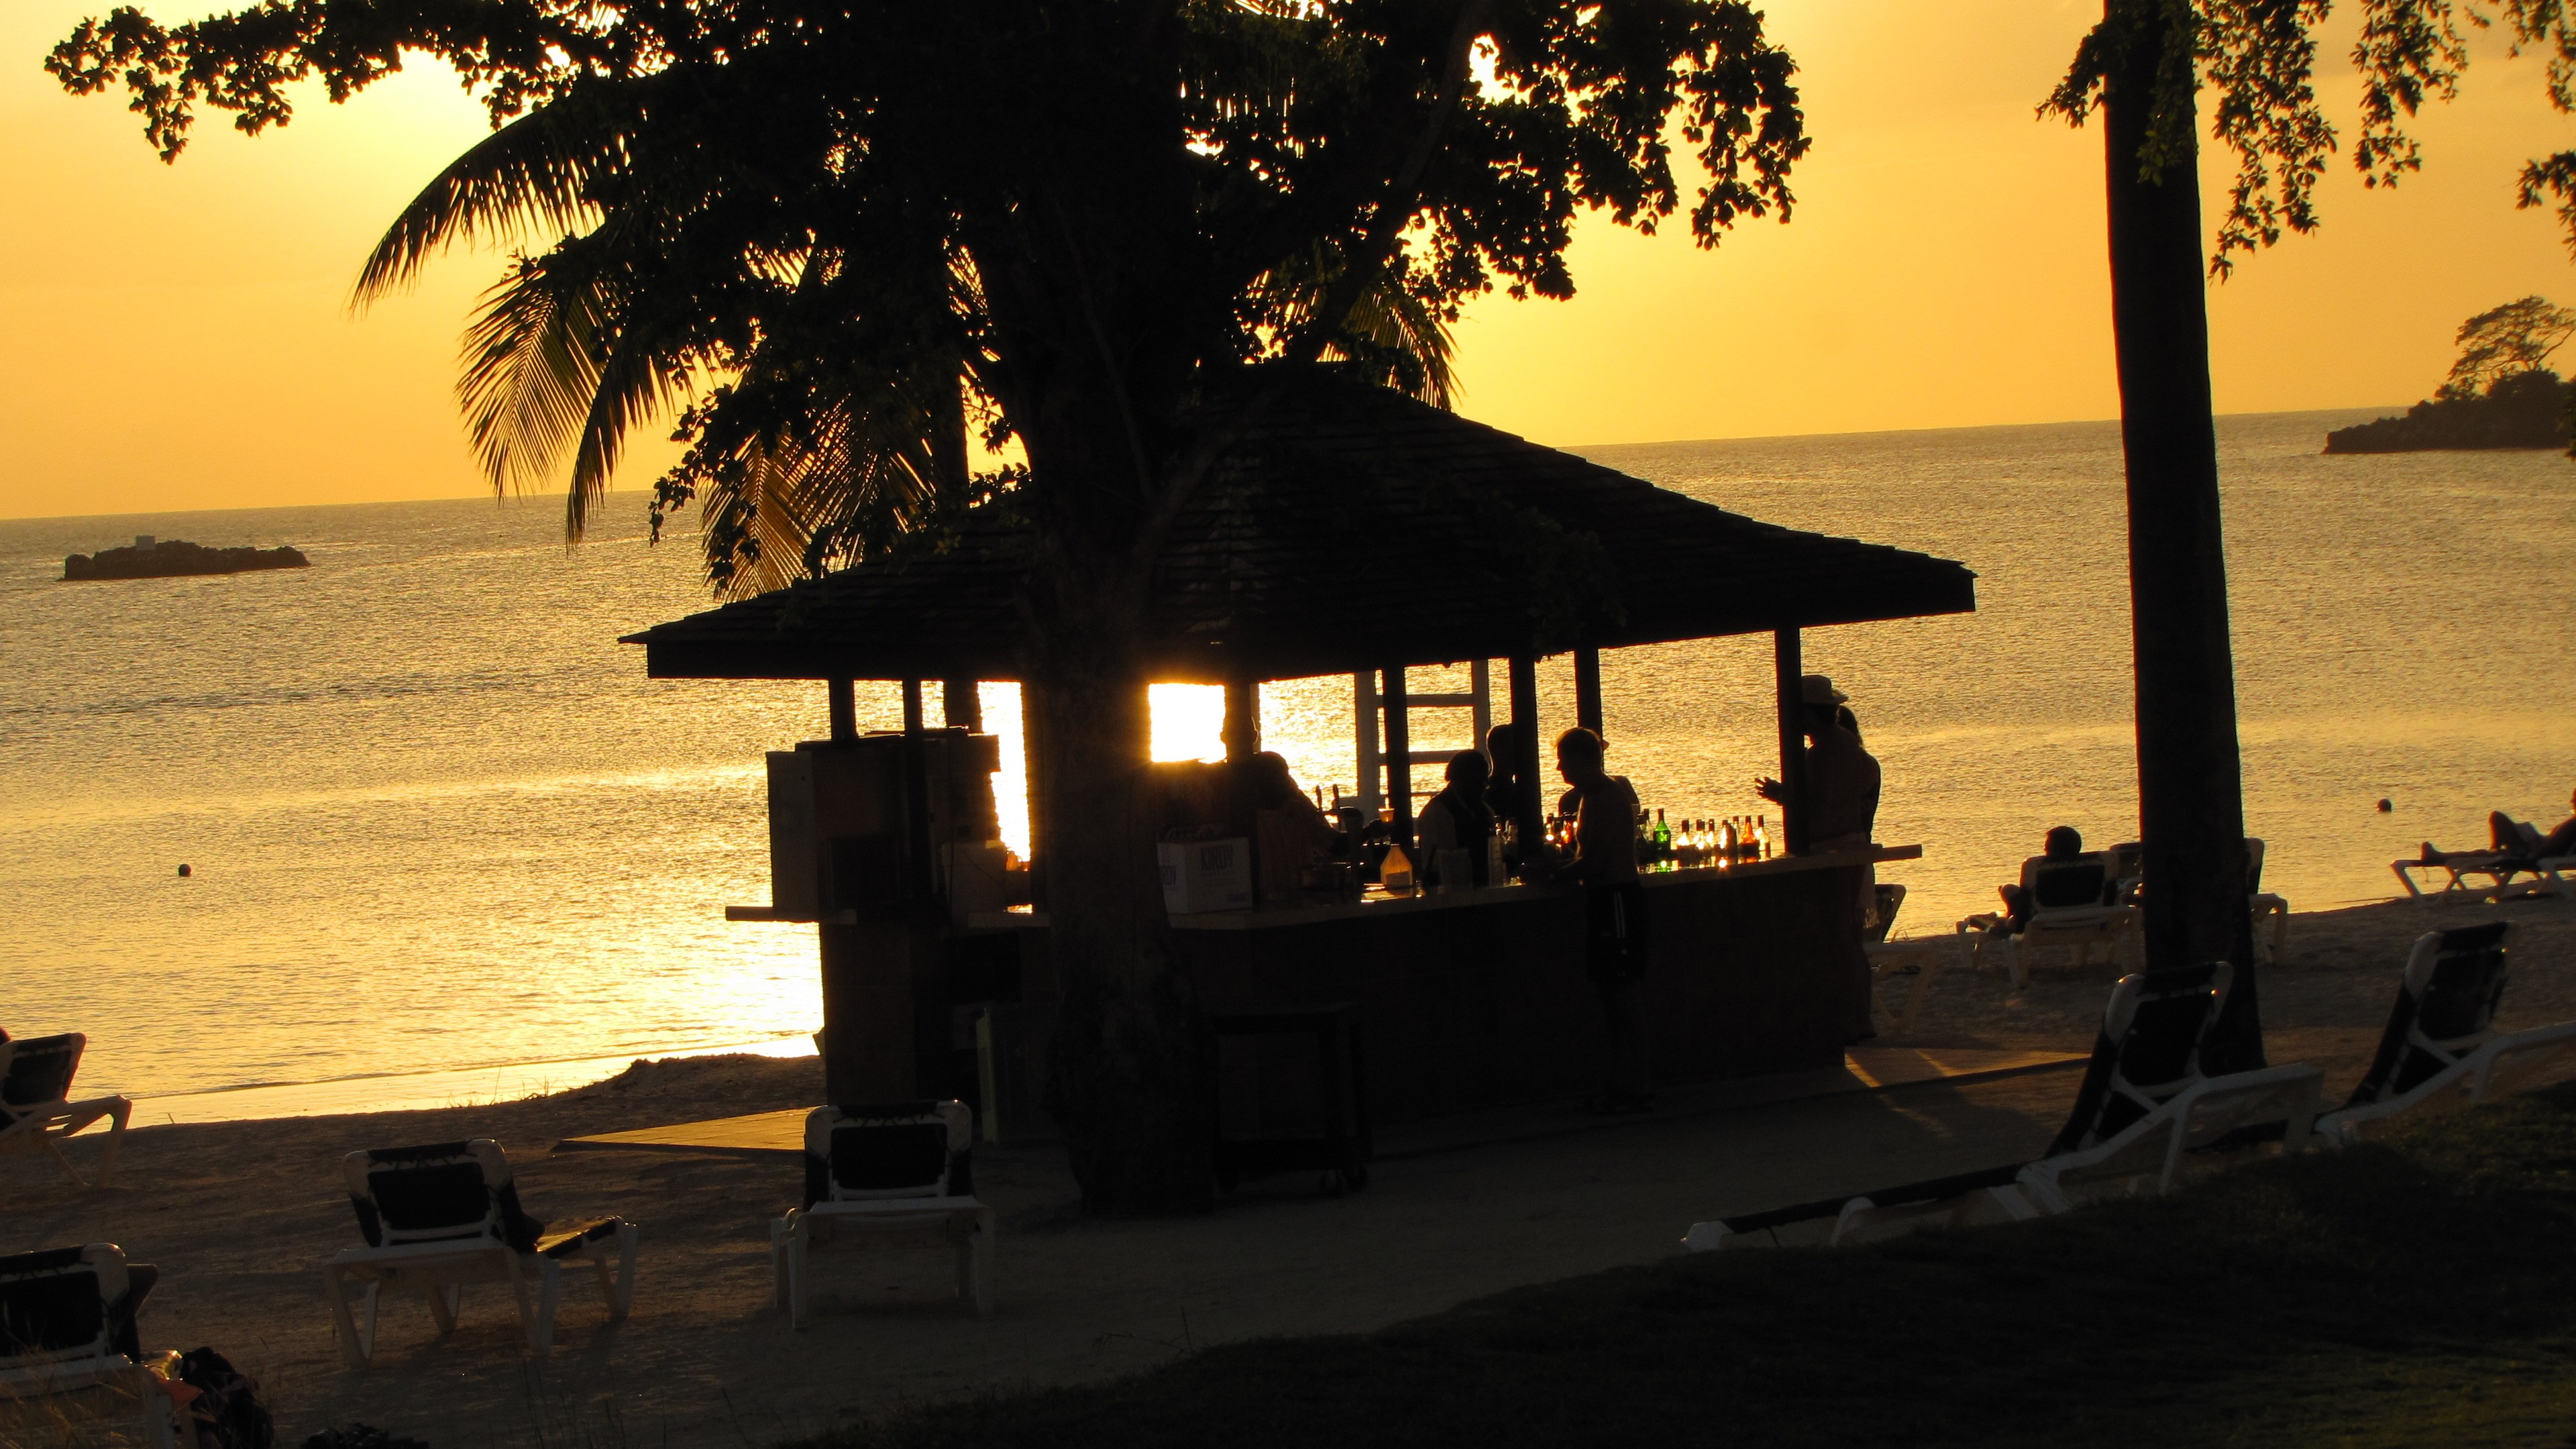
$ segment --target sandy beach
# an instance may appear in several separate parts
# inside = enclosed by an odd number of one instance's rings
[[[435,1445],[766,1444],[952,1395],[1119,1375],[1219,1341],[1376,1328],[1508,1288],[1661,1257],[1694,1219],[1990,1164],[2037,1151],[2061,1118],[2075,1081],[2066,1070],[1661,1118],[1382,1163],[1365,1193],[1327,1199],[1304,1177],[1263,1180],[1197,1219],[1124,1221],[1085,1218],[1058,1150],[1032,1146],[978,1151],[978,1191],[1000,1211],[996,1312],[980,1320],[948,1296],[948,1263],[938,1251],[833,1255],[815,1321],[797,1333],[772,1306],[765,1225],[798,1191],[792,1162],[697,1155],[551,1151],[568,1136],[794,1107],[819,1095],[816,1061],[717,1057],[644,1064],[592,1088],[504,1104],[433,1111],[136,1128],[112,1188],[77,1194],[39,1161],[0,1166],[0,1252],[105,1239],[163,1270],[143,1325],[147,1348],[217,1346],[262,1381],[287,1445],[324,1426],[364,1421]],[[644,1255],[633,1317],[610,1327],[588,1282],[569,1279],[551,1357],[523,1356],[502,1290],[469,1292],[460,1330],[440,1341],[417,1300],[390,1303],[375,1367],[360,1375],[340,1366],[320,1290],[320,1264],[357,1237],[336,1177],[337,1158],[352,1148],[470,1136],[494,1136],[512,1152],[530,1210],[554,1217],[619,1213],[644,1225]],[[2425,929],[2508,916],[2521,926],[2502,1022],[2512,1028],[2576,1017],[2576,902],[2548,900],[2427,910],[2396,903],[2295,916],[2285,959],[2260,980],[2272,1060],[2320,1064],[2335,1095],[2358,1075],[2384,1018],[2408,941]],[[1945,972],[1904,1044],[2085,1050],[2111,971],[2042,966],[2019,994],[1998,973]]]

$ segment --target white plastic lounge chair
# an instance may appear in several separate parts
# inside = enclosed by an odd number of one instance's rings
[[[2027,983],[2030,953],[2053,948],[2072,949],[2077,967],[2090,964],[2097,948],[2116,964],[2135,942],[2138,913],[2136,907],[2105,903],[2113,884],[2109,862],[2101,852],[2065,857],[2032,856],[2023,863],[2021,883],[2034,907],[2017,934],[1993,935],[1986,930],[1996,918],[1978,915],[1959,922],[1958,933],[1972,938],[1972,948],[1979,954],[1999,954],[2016,989]]]
[[[135,1444],[170,1449],[178,1442],[175,1402],[162,1388],[180,1355],[172,1352],[135,1359],[118,1349],[110,1308],[127,1295],[129,1280],[125,1255],[115,1244],[92,1244],[0,1257],[0,1443],[52,1443],[94,1433],[80,1442]]]
[[[1877,885],[1876,890],[1879,904],[1873,926],[1863,946],[1874,984],[1912,975],[1914,982],[1894,1020],[1897,1031],[1910,1030],[1941,969],[1959,959],[1964,938],[1955,934],[1905,939],[1887,939],[1907,893],[1904,885]]]
[[[2138,1189],[2168,1192],[2182,1177],[2186,1153],[2277,1138],[2291,1151],[2304,1147],[2317,1109],[2322,1075],[2314,1066],[2296,1065],[2205,1078],[2198,1069],[2199,1046],[2220,1013],[2233,973],[2224,964],[2126,976],[2114,986],[2074,1109],[2047,1155],[2031,1161],[1693,1225],[1683,1242],[1698,1252],[1777,1239],[1780,1227],[1832,1218],[1829,1243],[1842,1244],[1935,1226],[2025,1219],[2068,1210],[2081,1202]]]
[[[971,1171],[972,1111],[960,1101],[815,1108],[806,1118],[804,1204],[772,1222],[772,1254],[778,1302],[796,1329],[804,1326],[812,1289],[812,1250],[847,1236],[939,1232],[949,1239],[956,1256],[957,1293],[989,1313],[994,1211],[974,1197]]]
[[[60,1146],[60,1141],[105,1119],[110,1125],[96,1185],[109,1184],[133,1104],[126,1097],[113,1095],[77,1102],[68,1099],[86,1042],[85,1035],[73,1033],[16,1041],[0,1036],[0,1156],[18,1153],[49,1155],[77,1187],[90,1187]]]
[[[2511,848],[2446,853],[2441,860],[2411,859],[2391,861],[2391,868],[2412,900],[2426,906],[2468,901],[2498,901],[2517,896],[2556,894],[2576,899],[2576,882],[2569,881],[2568,872],[2576,867],[2576,856],[2540,857],[2546,838],[2536,827],[2526,822],[2513,822],[2518,842]],[[2438,889],[2427,891],[2413,876],[2416,871],[2445,873],[2445,880]]]
[[[615,1217],[549,1225],[524,1213],[504,1150],[489,1138],[468,1141],[354,1152],[342,1159],[347,1191],[368,1246],[341,1251],[324,1269],[325,1287],[343,1355],[351,1368],[366,1368],[376,1344],[378,1300],[384,1293],[417,1293],[425,1297],[441,1335],[454,1329],[464,1283],[481,1281],[507,1282],[513,1291],[519,1322],[531,1350],[549,1351],[563,1267],[581,1262],[594,1266],[612,1323],[624,1318],[632,1305],[638,1227]],[[352,1314],[352,1292],[363,1305],[363,1321]]]
[[[2330,1148],[2358,1143],[2370,1127],[2403,1114],[2489,1100],[2536,1081],[2576,1053],[2576,1021],[2505,1034],[2494,1030],[2493,1018],[2508,978],[2511,922],[2500,922],[2424,935],[2413,944],[2393,1009],[2372,1063],[2345,1106],[2318,1119],[2317,1132]]]

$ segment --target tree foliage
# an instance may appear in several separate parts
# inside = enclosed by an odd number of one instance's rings
[[[2082,42],[2069,73],[2040,109],[2083,124],[2125,55],[2151,33],[2165,40],[2148,144],[2137,159],[2143,175],[2154,178],[2196,156],[2196,117],[2204,85],[2211,98],[2210,135],[2236,155],[2237,171],[2209,261],[2213,276],[2226,276],[2236,256],[2276,244],[2285,230],[2307,232],[2318,225],[2314,191],[2341,139],[2317,95],[2317,29],[2332,11],[2332,0],[2109,0],[2104,19]],[[2576,110],[2576,20],[2562,0],[2361,0],[2362,26],[2349,58],[2362,83],[2352,161],[2368,187],[2391,186],[2422,165],[2421,149],[2405,128],[2427,100],[2452,98],[2469,58],[2463,27],[2503,29],[2515,49],[2538,48],[2549,52],[2548,93],[2560,111]],[[2518,183],[2519,205],[2529,208],[2553,196],[2576,247],[2576,151],[2529,162]]]
[[[1127,439],[1125,512],[1149,513],[1172,492],[1169,416],[1206,370],[1281,358],[1338,358],[1387,384],[1444,404],[1452,390],[1446,329],[1464,298],[1495,287],[1559,298],[1573,291],[1562,253],[1581,209],[1650,231],[1687,202],[1670,153],[1677,135],[1701,164],[1688,222],[1704,246],[1742,218],[1789,214],[1788,168],[1806,146],[1789,63],[1741,0],[1425,4],[1267,0],[1065,4],[994,0],[938,5],[790,0],[267,0],[251,9],[168,27],[129,7],[81,25],[47,64],[76,93],[123,86],[164,158],[177,158],[202,108],[253,134],[294,118],[290,86],[315,79],[339,102],[422,53],[449,61],[489,108],[496,130],[442,171],[396,220],[360,274],[361,301],[408,282],[433,255],[462,241],[522,243],[470,330],[460,392],[479,457],[496,488],[567,477],[567,531],[577,537],[634,428],[672,416],[688,452],[657,489],[656,520],[693,499],[705,503],[710,577],[722,592],[762,586],[861,556],[975,490],[942,432],[972,416],[988,444],[1029,435],[1049,373],[1069,361],[1110,374]],[[993,474],[986,488],[1049,475],[1041,442],[1025,474]]]
[[[2436,395],[2441,400],[2480,398],[2507,378],[2546,370],[2549,357],[2576,332],[2576,312],[2554,306],[2544,298],[2533,294],[2473,316],[2460,326],[2455,339],[2462,351]]]

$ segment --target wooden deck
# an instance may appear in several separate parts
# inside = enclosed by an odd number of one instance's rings
[[[1377,1131],[1377,1158],[1392,1160],[1495,1143],[1519,1141],[1851,1093],[1881,1092],[1928,1084],[1955,1084],[2079,1067],[2087,1060],[2083,1054],[1977,1049],[1871,1047],[1848,1050],[1841,1069],[1787,1073],[1661,1090],[1652,1112],[1622,1117],[1589,1117],[1562,1103],[1528,1105],[1401,1124]],[[563,1139],[555,1151],[619,1150],[757,1157],[799,1155],[806,1109],[787,1110]]]

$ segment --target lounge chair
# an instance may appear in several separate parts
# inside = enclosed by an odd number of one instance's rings
[[[578,1263],[594,1266],[612,1323],[625,1317],[631,1307],[638,1233],[636,1225],[611,1217],[550,1226],[523,1212],[506,1154],[494,1140],[478,1140],[352,1152],[343,1159],[344,1179],[366,1246],[338,1253],[324,1269],[326,1293],[344,1358],[352,1369],[366,1368],[376,1344],[378,1301],[385,1292],[422,1294],[442,1335],[454,1329],[464,1283],[483,1281],[507,1282],[515,1295],[518,1320],[529,1347],[541,1355],[550,1349],[563,1267]],[[352,1315],[352,1290],[363,1305],[363,1321]]]
[[[2370,1067],[2343,1108],[2320,1117],[2315,1128],[2328,1147],[2342,1147],[2361,1141],[2367,1128],[2405,1113],[2484,1101],[2535,1080],[2576,1051],[2576,1021],[2507,1034],[2496,1032],[2492,1021],[2508,978],[2511,922],[2499,922],[2420,936],[2411,949],[2395,1004]]]
[[[2017,932],[1999,935],[1994,929],[2003,919],[1993,915],[1972,916],[1958,923],[1957,933],[1970,938],[1971,949],[1979,958],[1988,953],[2000,955],[2016,989],[2027,983],[2030,952],[2054,948],[2073,949],[2077,966],[2089,965],[2097,948],[2102,948],[2117,964],[2136,939],[2138,912],[2133,906],[2106,903],[2115,884],[2107,858],[2099,852],[2056,858],[2037,856],[2024,860],[2020,883],[2034,907]]]
[[[179,1442],[175,1401],[164,1388],[179,1357],[175,1351],[135,1358],[118,1347],[112,1308],[128,1295],[129,1275],[123,1250],[109,1243],[0,1256],[0,1444],[87,1442],[131,1444],[134,1429],[151,1449],[170,1449]]]
[[[804,1327],[812,1288],[811,1252],[846,1235],[942,1233],[956,1252],[957,1295],[970,1300],[978,1313],[989,1312],[994,1211],[974,1197],[971,1171],[972,1111],[960,1101],[815,1108],[806,1118],[804,1204],[772,1222],[772,1253],[777,1299],[795,1329]]]
[[[17,1041],[0,1036],[0,1156],[21,1153],[48,1155],[78,1187],[91,1187],[61,1148],[60,1141],[105,1119],[110,1125],[96,1185],[109,1184],[133,1103],[117,1094],[76,1102],[68,1099],[87,1038],[74,1033]]]
[[[1906,895],[1906,886],[1884,883],[1875,888],[1878,903],[1864,947],[1874,983],[1912,975],[1914,983],[1894,1021],[1898,1030],[1910,1029],[1941,968],[1959,958],[1963,938],[1955,934],[1890,940],[1889,935]]]
[[[2276,1138],[2291,1152],[2303,1148],[2316,1114],[2322,1075],[2314,1066],[2294,1065],[2209,1077],[2199,1071],[2200,1044],[2219,1015],[2234,974],[2225,964],[2124,976],[2112,989],[2095,1047],[2069,1119],[2046,1154],[2039,1159],[1693,1225],[1683,1243],[1700,1252],[1777,1238],[1779,1228],[1831,1218],[1829,1243],[1840,1244],[1929,1226],[2026,1219],[2070,1210],[2081,1202],[2142,1189],[2167,1193],[2181,1179],[2186,1154]]]
[[[2512,822],[2514,840],[2491,850],[2441,853],[2440,859],[2419,858],[2391,861],[2391,867],[2412,901],[2427,906],[2466,901],[2500,901],[2511,897],[2555,894],[2576,899],[2576,882],[2569,881],[2568,872],[2576,869],[2576,856],[2542,856],[2546,837],[2530,822]],[[2444,871],[2446,879],[2438,889],[2428,891],[2414,878],[2413,871]]]

